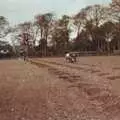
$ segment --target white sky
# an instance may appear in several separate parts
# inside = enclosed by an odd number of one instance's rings
[[[79,10],[87,5],[94,4],[107,4],[111,2],[111,0],[0,0],[0,16],[4,16],[7,17],[11,24],[14,25],[24,21],[28,21],[34,19],[34,17],[36,14],[48,12],[53,12],[57,14],[59,16],[63,14],[66,14],[71,15],[77,13]]]

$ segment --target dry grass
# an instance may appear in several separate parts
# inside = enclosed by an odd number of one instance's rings
[[[0,120],[70,120],[111,120],[120,119],[120,102],[119,93],[115,92],[116,88],[112,86],[112,83],[120,79],[119,73],[119,69],[111,69],[114,68],[119,68],[119,64],[120,58],[118,57],[80,57],[78,63],[74,64],[66,63],[63,58],[33,59],[29,63],[25,63],[20,60],[0,61],[0,95],[1,93],[0,100]],[[117,87],[118,91],[120,88]]]

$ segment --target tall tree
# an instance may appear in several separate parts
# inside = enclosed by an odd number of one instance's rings
[[[9,23],[5,17],[4,16],[0,16],[0,37],[4,37],[6,34],[5,35],[6,31],[6,28],[8,28]]]
[[[120,12],[120,0],[112,0],[111,6],[116,12]]]
[[[63,53],[69,49],[69,36],[70,30],[68,26],[69,22],[69,16],[65,15],[63,15],[62,18],[57,21],[56,21],[52,34],[52,38],[53,44],[55,48],[57,53],[60,54],[65,54]]]
[[[29,52],[31,46],[33,41],[31,41],[31,33],[30,35],[31,22],[25,22],[21,24],[19,24],[19,29],[20,27],[21,32],[19,36],[21,39],[20,38],[21,42],[21,46],[24,52],[25,56],[28,56]]]
[[[107,12],[108,8],[100,5],[95,5],[93,6],[89,6],[85,8],[84,7],[84,11],[86,11],[86,23],[85,27],[88,32],[89,35],[94,44],[95,47],[96,45],[96,50],[100,50],[100,46],[101,42],[99,39],[98,34],[100,25],[101,25],[106,21],[108,17],[108,13]]]
[[[107,52],[111,52],[114,48],[115,45],[114,44],[111,44],[115,35],[115,31],[114,27],[115,29],[115,24],[110,21],[105,22],[104,24],[100,26],[99,30],[100,30],[99,34],[101,38],[102,42],[101,40],[101,47],[104,52],[106,49]],[[110,46],[112,45],[112,47]]]
[[[73,17],[73,21],[75,22],[73,22],[77,30],[77,36],[78,38],[81,31],[85,24],[86,20],[86,11],[83,9]]]
[[[112,3],[110,4],[111,6],[111,14],[112,18],[116,23],[116,25],[114,29],[116,30],[116,38],[115,36],[117,44],[117,49],[120,49],[120,34],[119,36],[120,32],[120,0],[112,0]]]
[[[43,40],[41,41],[45,40],[44,44],[45,42],[46,44],[44,47],[44,56],[48,55],[47,54],[47,42],[50,30],[50,28],[51,28],[54,16],[52,13],[46,13],[44,14],[40,14],[36,16],[35,17],[35,23],[38,28],[40,32],[40,40]],[[42,43],[44,42],[39,42]]]

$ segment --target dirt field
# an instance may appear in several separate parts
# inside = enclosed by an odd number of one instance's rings
[[[25,62],[21,60],[1,60],[0,63],[0,120],[120,120],[120,61],[120,57],[80,57],[75,64],[66,63],[64,58],[42,58],[32,59],[28,61],[30,62]]]

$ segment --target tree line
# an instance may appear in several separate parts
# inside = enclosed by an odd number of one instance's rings
[[[72,16],[64,15],[60,18],[58,19],[53,13],[49,13],[39,14],[34,17],[34,21],[33,22],[29,21],[19,24],[15,27],[8,27],[8,28],[4,30],[4,35],[5,35],[11,32],[14,33],[13,38],[13,43],[15,40],[20,43],[19,44],[20,47],[28,52],[28,54],[33,55],[47,56],[50,55],[63,55],[67,52],[72,51],[95,51],[99,53],[107,53],[111,54],[112,53],[116,50],[120,50],[120,1],[118,0],[113,0],[111,1],[113,2],[108,5],[101,5],[97,4],[95,5],[91,5],[81,9],[78,13]],[[0,20],[0,33],[2,33],[4,26],[8,24],[7,20],[3,17],[1,15]],[[70,35],[74,30],[75,37],[71,39]]]

